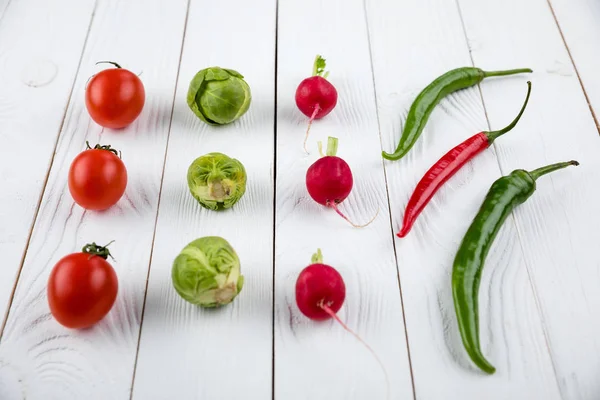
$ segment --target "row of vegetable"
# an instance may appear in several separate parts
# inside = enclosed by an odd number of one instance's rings
[[[532,171],[516,170],[494,182],[461,242],[454,260],[451,284],[459,330],[467,353],[476,366],[489,374],[496,370],[482,354],[479,338],[478,290],[485,259],[500,228],[514,207],[526,201],[535,191],[537,179],[545,174],[579,163],[571,161],[553,164]],[[66,256],[57,263],[50,275],[48,286],[48,298],[51,311],[58,322],[70,328],[90,327],[104,317],[113,306],[118,290],[117,276],[107,260],[111,255],[107,247],[93,243],[85,246],[81,252]],[[238,256],[232,246],[222,237],[210,236],[194,240],[182,249],[172,265],[172,282],[177,293],[188,302],[204,307],[215,307],[230,303],[241,292],[244,282]],[[73,161],[69,173],[69,190],[76,203],[89,210],[103,210],[117,203],[127,187],[127,172],[119,152],[107,145],[88,145]],[[188,107],[200,119],[210,125],[228,124],[238,119],[249,109],[252,97],[249,85],[237,71],[215,67],[199,70],[190,83],[187,98]],[[143,85],[136,75],[112,63],[117,68],[105,70],[92,77],[86,90],[86,106],[92,118],[100,125],[111,128],[122,128],[135,120],[143,108],[145,96]],[[401,238],[408,234],[419,215],[442,185],[464,165],[517,125],[527,106],[532,84],[528,82],[527,96],[518,114],[510,124],[500,130],[480,132],[451,149],[428,170],[417,185],[406,206],[402,227],[397,236]],[[232,207],[245,194],[247,175],[241,162],[221,153],[209,153],[194,160],[188,168],[187,179],[189,191],[201,206],[216,211]],[[382,152],[383,158],[393,161],[403,158],[418,140],[433,110],[444,97],[458,90],[476,85],[486,78],[533,72],[526,68],[491,72],[471,67],[452,70],[432,81],[414,100],[407,116],[398,146],[393,153]],[[296,281],[296,300],[299,310],[307,317],[316,320],[333,318],[354,335],[373,353],[387,377],[385,369],[372,349],[336,316],[345,299],[345,284],[339,272],[324,263],[319,249],[309,266],[301,271]],[[349,220],[338,207],[352,191],[353,176],[349,165],[337,155],[338,138],[329,137],[325,155],[319,142],[321,157],[308,168],[306,175],[306,190],[314,201],[333,210],[355,227],[365,227],[378,216],[361,226]],[[324,58],[316,56],[312,76],[300,82],[295,95],[296,105],[309,119],[304,142],[305,151],[312,122],[329,114],[337,104],[337,91],[329,81]]]

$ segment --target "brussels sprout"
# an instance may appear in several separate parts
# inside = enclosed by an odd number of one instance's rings
[[[236,71],[229,69],[224,69],[217,67],[210,67],[200,71],[195,75],[190,84],[187,96],[187,102],[192,111],[203,121],[211,125],[220,125],[230,123],[242,116],[249,108],[251,100],[251,92],[247,83],[243,80],[243,76]]]
[[[213,152],[200,157],[193,161],[188,170],[187,178],[188,186],[192,195],[203,207],[214,210],[226,209],[231,207],[244,195],[246,188],[246,172],[242,163],[221,153]]]
[[[232,247],[225,239],[215,236],[210,236],[197,239],[187,245],[175,259],[172,268],[172,279],[175,290],[182,298],[191,303],[204,307],[215,307],[230,303],[238,295],[242,288],[244,279],[240,272],[240,264],[238,256]]]

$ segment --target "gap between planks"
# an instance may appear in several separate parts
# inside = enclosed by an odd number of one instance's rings
[[[130,390],[130,400],[132,400],[138,362],[142,331],[148,288],[150,272],[153,258],[153,253],[156,235],[157,225],[160,208],[165,170],[170,138],[172,124],[180,72],[181,68],[181,64],[187,29],[189,16],[190,6],[192,0],[188,0],[187,3],[183,30],[180,48],[180,52],[178,65],[173,93],[172,104],[172,108],[170,114],[169,125],[168,129],[163,161],[163,166],[159,188],[154,227],[151,244],[144,294],[142,305],[136,350],[135,355]]]
[[[393,250],[397,273],[398,286],[400,299],[405,336],[407,353],[410,376],[413,395],[413,400],[416,400],[416,389],[410,349],[403,297],[398,259],[396,241],[394,231],[391,205],[386,167],[385,162],[382,156],[381,162],[384,175],[384,180],[386,188],[386,197],[388,205],[390,232],[392,238]],[[371,73],[376,114],[377,123],[381,149],[383,150],[383,141],[381,133],[381,127],[378,104],[377,91],[375,80],[372,51],[371,39],[367,7],[367,0],[363,0],[363,10],[370,62]]]
[[[547,327],[544,320],[537,290],[531,274],[531,267],[525,258],[524,260],[529,284],[532,290],[533,296],[540,319],[542,324],[544,340],[551,362],[552,368],[557,385],[560,389],[560,384],[554,358],[550,346]],[[460,4],[460,0],[455,0],[466,44],[468,48],[472,66],[475,67],[474,60],[469,42],[467,31],[463,16],[462,10]],[[511,219],[516,231],[520,249],[523,254],[525,253],[522,236],[518,226],[514,211],[511,211]],[[491,130],[491,126],[486,106],[481,87],[481,84],[477,84],[488,130]],[[498,156],[494,154],[498,166],[502,175],[504,172]],[[492,145],[497,152],[497,146],[495,142]],[[562,393],[559,394],[562,398]]]
[[[278,84],[278,44],[279,22],[279,0],[275,0],[275,32],[274,77],[274,107],[273,120],[274,138],[273,181],[273,237],[272,278],[272,372],[271,376],[272,380],[272,400],[275,400],[275,314],[275,287],[276,277],[275,273],[276,247],[276,222],[277,180],[277,124],[278,120],[277,116]]]
[[[0,342],[10,313],[17,286],[20,278],[35,226],[41,205],[45,192],[56,153],[57,148],[64,125],[71,101],[75,86],[87,45],[98,3],[98,0],[95,0],[88,27],[82,48],[77,67],[75,72],[63,115],[56,137],[50,160],[42,186],[42,187],[31,224],[28,234],[26,242],[11,292],[4,317],[0,326]],[[6,12],[12,0],[9,0],[0,19],[0,23]]]
[[[588,95],[580,75],[575,62],[572,56],[570,49],[568,45],[557,17],[550,0],[546,0],[549,7],[558,30],[562,40],[575,71],[577,77],[581,87],[587,103],[593,119],[599,134],[600,134],[600,125],[597,118],[591,103],[590,102]]]

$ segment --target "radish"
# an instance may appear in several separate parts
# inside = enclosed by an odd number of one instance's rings
[[[337,103],[337,92],[335,88],[327,79],[329,72],[325,72],[326,60],[319,55],[317,55],[314,62],[312,76],[303,80],[299,85],[296,91],[295,98],[297,106],[306,116],[310,117],[304,141],[304,150],[308,153],[306,144],[311,126],[313,120],[323,118],[331,112]]]
[[[349,166],[344,160],[336,156],[338,144],[338,139],[334,137],[329,137],[326,153],[326,157],[322,155],[322,145],[319,141],[319,151],[323,157],[319,159],[308,168],[306,176],[306,186],[309,193],[313,200],[322,205],[333,208],[338,214],[353,226],[358,228],[368,226],[377,216],[379,209],[371,220],[363,225],[358,225],[349,220],[339,209],[338,205],[346,199],[352,190],[353,184],[353,177]]]
[[[311,265],[304,268],[299,275],[296,282],[296,302],[298,307],[303,314],[310,319],[320,321],[332,318],[357,339],[373,355],[383,372],[386,383],[386,398],[389,398],[389,381],[386,369],[374,350],[361,338],[344,323],[336,314],[342,306],[345,299],[346,290],[344,281],[338,271],[332,267],[323,263],[322,249],[318,249],[316,254],[311,257]]]

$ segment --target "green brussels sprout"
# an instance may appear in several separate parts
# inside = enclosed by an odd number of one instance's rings
[[[191,303],[204,307],[216,307],[230,303],[238,295],[242,288],[244,279],[240,272],[240,261],[235,251],[225,239],[215,236],[210,236],[197,239],[187,245],[174,260],[172,271],[172,281],[175,289],[182,298]]]
[[[249,108],[251,100],[251,92],[248,84],[244,81],[243,76],[236,71],[229,69],[224,69],[217,67],[211,67],[199,71],[194,77],[190,83],[187,98],[187,102],[192,111],[203,121],[211,125],[220,125],[230,123],[242,116]]]
[[[243,195],[246,189],[246,172],[243,164],[239,161],[221,153],[213,152],[200,157],[193,161],[189,167],[187,177],[188,186],[192,195],[203,207],[214,210],[220,210],[232,207]]]

